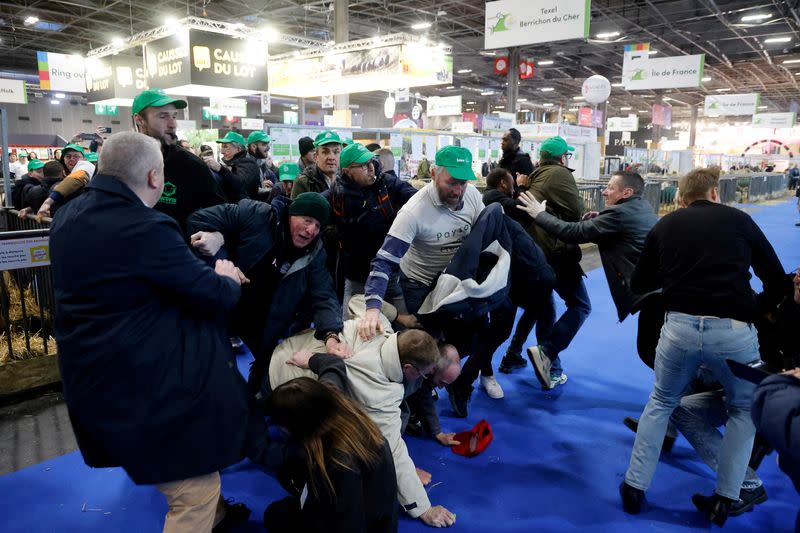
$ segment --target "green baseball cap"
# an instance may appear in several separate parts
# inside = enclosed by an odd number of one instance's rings
[[[78,145],[70,143],[63,147],[62,152],[62,156],[64,155],[66,151],[71,150],[79,152],[81,155],[85,157],[85,153],[83,148]]]
[[[31,171],[40,169],[44,167],[44,163],[41,160],[35,159],[29,162],[27,166],[27,170],[30,172]]]
[[[99,157],[97,153],[91,152],[85,155],[86,160],[90,162],[97,162]]]
[[[315,137],[314,143],[314,147],[317,147],[328,144],[339,144],[343,146],[344,142],[336,132],[330,131],[323,131]]]
[[[132,106],[132,114],[137,114],[148,107],[161,107],[170,104],[174,104],[176,109],[184,109],[188,105],[186,101],[166,94],[162,89],[154,88],[139,93],[134,99]]]
[[[472,153],[466,148],[449,145],[438,150],[435,156],[435,165],[446,168],[451,176],[456,179],[463,180],[477,180],[472,168]]]
[[[295,163],[288,163],[288,162],[280,165],[278,169],[279,177],[280,181],[294,181],[298,176],[300,171],[299,166]]]
[[[344,146],[349,146],[353,144],[354,144],[355,141],[351,138],[343,138],[342,141]]]
[[[544,141],[539,147],[540,153],[544,152],[546,154],[553,157],[558,157],[569,151],[574,151],[575,148],[567,144],[566,140],[559,136],[555,136]]]
[[[247,138],[247,145],[257,142],[263,142],[267,143],[271,142],[271,138],[263,131],[252,131]]]
[[[354,164],[361,164],[369,162],[373,158],[373,154],[366,149],[361,143],[353,143],[343,149],[340,155],[340,167],[342,169]]]
[[[240,134],[232,131],[228,131],[222,139],[217,140],[218,143],[237,143],[243,146],[247,144],[244,137]]]

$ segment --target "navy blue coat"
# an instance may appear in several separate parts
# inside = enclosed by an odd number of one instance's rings
[[[800,492],[800,379],[787,375],[775,375],[767,378],[759,384],[755,392],[751,414],[756,428],[778,452],[780,466],[790,477],[797,491]]]
[[[238,462],[243,456],[248,417],[247,387],[236,367],[225,327],[225,313],[233,308],[240,296],[240,289],[233,280],[220,276],[191,253],[175,220],[147,206],[125,185],[113,176],[97,175],[82,195],[59,210],[52,225],[50,241],[55,292],[55,329],[64,393],[77,440],[86,464],[95,467],[122,466],[136,484],[154,484],[208,474]]]
[[[398,211],[418,191],[413,186],[388,173],[379,176],[371,186],[363,187],[355,184],[344,172],[330,189],[322,193],[332,206],[332,215],[330,224],[335,230],[326,237],[335,241],[342,253],[345,278],[365,283],[370,271],[370,264],[381,247]]]
[[[236,204],[226,204],[199,210],[188,218],[188,234],[200,231],[217,231],[223,234],[226,245],[224,251],[252,282],[242,289],[248,293],[235,314],[247,322],[241,336],[257,359],[251,372],[250,384],[254,388],[261,385],[272,353],[280,340],[288,335],[295,317],[307,304],[313,312],[313,320],[318,338],[323,338],[327,332],[340,332],[342,328],[342,310],[334,291],[332,279],[326,267],[326,255],[320,239],[315,240],[302,251],[294,250],[286,233],[287,213],[281,201],[274,206],[261,202],[245,199]],[[250,294],[254,291],[267,291],[261,294]],[[273,274],[275,279],[262,279]]]

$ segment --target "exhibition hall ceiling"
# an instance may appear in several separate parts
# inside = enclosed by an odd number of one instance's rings
[[[544,105],[574,107],[583,79],[597,73],[616,83],[621,79],[623,48],[626,44],[649,43],[654,57],[706,54],[705,82],[701,88],[630,92],[615,86],[609,101],[609,115],[628,107],[633,111],[646,111],[659,96],[673,106],[676,116],[686,116],[691,106],[701,104],[706,94],[761,92],[761,103],[771,111],[786,111],[790,101],[800,96],[800,0],[592,0],[590,39],[555,42],[523,47],[521,57],[533,59],[536,66],[534,77],[520,82],[521,108],[536,108]],[[256,27],[267,27],[323,45],[334,39],[333,1],[249,0],[223,0],[175,1],[167,0],[33,1],[0,2],[0,71],[36,73],[36,50],[85,54],[88,50],[107,45],[115,38],[124,38],[188,15]],[[494,60],[505,52],[484,50],[484,2],[479,0],[350,0],[349,7],[350,39],[358,39],[403,32],[420,34],[453,47],[455,78],[452,89],[424,89],[428,95],[464,94],[478,112],[504,102],[505,78],[494,74]],[[271,45],[271,54],[297,50],[297,45],[280,41]],[[479,95],[490,90],[497,92],[489,97]]]

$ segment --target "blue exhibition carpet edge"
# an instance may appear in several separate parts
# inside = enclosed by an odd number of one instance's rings
[[[652,384],[652,374],[635,355],[635,318],[618,324],[602,270],[597,268],[586,279],[594,311],[562,358],[569,381],[563,388],[547,393],[540,390],[529,367],[510,376],[497,374],[507,396],[501,400],[490,400],[483,391],[475,390],[468,420],[452,418],[445,392],[439,403],[445,430],[463,431],[485,417],[494,429],[494,441],[484,454],[472,459],[460,458],[431,440],[407,438],[409,449],[418,466],[434,474],[429,493],[434,504],[443,504],[457,514],[456,531],[578,531],[636,533],[643,531],[686,532],[709,531],[709,526],[689,502],[692,493],[713,491],[714,477],[681,436],[672,454],[663,458],[647,496],[650,503],[643,514],[633,517],[621,512],[617,490],[628,462],[633,436],[620,422],[625,416],[639,416]],[[91,469],[85,466],[78,451],[0,477],[0,529],[4,532],[160,532],[166,507],[163,497],[152,487],[134,486],[121,469]],[[800,500],[786,477],[778,470],[773,456],[767,457],[759,471],[771,499],[750,513],[728,520],[724,530],[734,532],[790,532]],[[259,521],[267,503],[284,495],[276,481],[246,461],[223,472],[223,494],[247,504],[254,511],[250,521],[241,531],[264,531]],[[800,265],[800,232],[794,199],[772,205],[745,206],[771,241],[787,271]],[[402,517],[400,531],[429,531],[423,524]],[[239,366],[246,372],[248,360],[242,356]]]

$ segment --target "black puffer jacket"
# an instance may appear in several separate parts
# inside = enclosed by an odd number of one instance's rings
[[[222,177],[224,190],[229,202],[235,203],[244,198],[257,199],[259,187],[261,186],[261,171],[257,163],[253,158],[249,157],[246,151],[241,151],[228,161],[223,161],[224,165],[220,169],[219,173]]]
[[[508,170],[515,179],[518,172],[519,174],[530,175],[534,170],[530,155],[517,148],[517,150],[513,152],[504,152],[498,164],[499,167]]]

